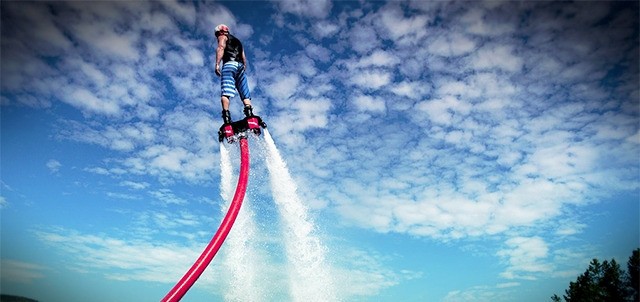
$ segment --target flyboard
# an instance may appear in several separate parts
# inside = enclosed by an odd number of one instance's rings
[[[228,143],[239,142],[241,155],[240,171],[235,193],[228,211],[212,239],[200,256],[192,266],[161,301],[164,302],[171,302],[180,301],[186,293],[201,275],[212,260],[222,245],[233,225],[241,208],[246,191],[249,172],[249,151],[247,139],[248,131],[257,135],[261,135],[261,127],[266,129],[266,125],[259,116],[251,116],[242,120],[222,125],[219,131],[219,141],[222,143],[225,138]]]

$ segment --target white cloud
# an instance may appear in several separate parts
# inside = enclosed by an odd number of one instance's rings
[[[487,69],[498,69],[513,72],[517,72],[521,71],[524,63],[521,57],[514,54],[513,48],[507,45],[486,45],[482,47],[471,56],[471,65],[476,69],[484,70]]]
[[[114,199],[119,200],[138,200],[141,198],[140,197],[135,195],[122,193],[116,192],[107,192],[106,195],[107,196]]]
[[[505,283],[501,283],[496,285],[496,288],[506,288],[517,287],[521,285],[521,283],[517,282],[507,282]]]
[[[494,286],[490,286],[482,285],[480,286],[475,286],[461,290],[449,291],[442,301],[449,302],[469,302],[492,301],[508,301],[513,299],[514,293],[504,289],[506,287]]]
[[[294,103],[292,107],[298,110],[297,114],[300,118],[295,124],[297,129],[303,131],[308,128],[320,127],[324,127],[328,124],[327,111],[331,108],[331,104],[330,100],[326,99],[319,99],[317,100],[300,100]]]
[[[330,11],[332,7],[331,1],[325,0],[285,0],[281,1],[275,1],[276,5],[278,5],[281,11],[286,13],[290,13],[298,16],[302,16],[318,18],[322,18],[327,16]]]
[[[158,138],[157,130],[148,124],[142,122],[131,124],[123,124],[121,125],[115,124],[108,126],[101,130],[89,128],[85,125],[75,122],[67,122],[60,135],[67,139],[71,139],[83,142],[92,143],[114,150],[121,151],[132,151],[138,146],[143,146],[152,142]]]
[[[118,115],[121,111],[117,103],[111,100],[106,100],[98,98],[95,94],[85,88],[77,87],[70,87],[72,88],[67,88],[68,92],[63,100],[68,103],[84,111],[91,113],[95,113],[107,115]]]
[[[107,269],[106,278],[124,281],[134,280],[167,283],[174,283],[177,276],[181,276],[197,257],[200,247],[194,246],[183,246],[174,244],[158,245],[138,240],[127,240],[101,235],[82,234],[74,231],[58,230],[44,232],[36,232],[39,239],[76,258],[70,268],[83,271],[87,268]],[[205,274],[199,280],[205,284],[211,285],[215,282]]]
[[[365,296],[374,297],[378,296],[382,290],[392,287],[404,281],[422,277],[422,272],[408,271],[394,271],[389,269],[384,266],[384,262],[390,258],[378,254],[354,249],[348,249],[344,252],[345,256],[343,259],[350,262],[344,264],[344,267],[335,267],[333,273],[336,278],[337,289],[344,300],[350,300],[356,297],[361,297]]]
[[[507,270],[500,274],[503,278],[510,279],[535,279],[538,275],[550,272],[553,268],[547,261],[549,250],[548,246],[542,238],[538,237],[515,237],[507,240],[505,249],[498,251],[497,255],[505,260],[508,265]]]
[[[138,35],[134,32],[128,30],[123,32],[116,32],[117,25],[114,21],[113,17],[117,16],[119,11],[123,8],[118,5],[101,4],[89,7],[86,3],[71,3],[68,5],[75,6],[81,11],[80,19],[73,20],[69,25],[73,30],[74,36],[86,46],[99,54],[127,61],[135,61],[139,59],[139,52],[135,45],[139,39]],[[100,27],[95,25],[100,23]]]
[[[366,69],[368,70],[363,70],[351,76],[350,81],[354,84],[363,88],[368,89],[379,89],[384,86],[391,82],[391,74],[387,72],[378,70],[374,70]]]
[[[197,12],[196,7],[177,1],[167,1],[160,4],[166,7],[166,12],[178,18],[183,22],[189,24],[193,24],[197,18],[196,17]],[[217,12],[223,7],[216,6],[213,11]]]
[[[361,68],[372,67],[392,67],[400,63],[398,58],[391,53],[386,51],[380,50],[374,50],[370,55],[360,58],[355,66]]]
[[[370,51],[377,48],[381,43],[380,39],[377,34],[376,31],[369,26],[357,24],[348,32],[348,42],[350,43],[349,48],[355,51],[360,54],[368,53]]]
[[[453,97],[445,97],[447,98],[425,101],[421,102],[416,105],[416,109],[426,114],[430,121],[437,124],[448,125],[458,120],[463,116],[469,113],[471,108],[468,103],[459,100]]]
[[[327,62],[331,60],[331,51],[328,49],[324,47],[314,44],[310,44],[306,46],[305,51],[306,49],[306,54],[312,59],[322,62]]]
[[[472,39],[460,33],[452,32],[437,37],[432,41],[428,42],[428,48],[430,52],[436,55],[449,57],[452,56],[463,56],[468,54],[473,51],[477,47],[476,42]]]
[[[199,50],[195,48],[191,48],[187,50],[186,56],[186,60],[188,63],[197,67],[203,67],[205,61],[203,53]]]
[[[47,268],[41,265],[32,263],[25,262],[17,260],[9,259],[2,259],[0,265],[2,268],[2,272],[0,275],[3,282],[13,282],[17,283],[30,284],[34,282],[35,280],[44,278]]]
[[[427,33],[427,23],[431,18],[427,15],[416,15],[407,17],[400,7],[393,3],[382,9],[379,13],[379,21],[385,29],[387,34],[398,44],[404,46],[407,44],[414,44],[424,38]]]
[[[45,54],[54,56],[63,54],[73,48],[73,42],[63,33],[63,29],[51,19],[49,10],[43,6],[26,3],[22,3],[17,6],[8,6],[3,8],[10,12],[20,14],[22,18],[12,20],[17,23],[20,30],[20,35],[32,42],[29,46]]]
[[[158,153],[152,155],[152,159],[151,164],[161,169],[164,169],[176,172],[180,170],[188,155],[187,150],[180,148],[170,149],[162,148],[162,150],[158,150]]]
[[[108,82],[108,77],[105,73],[100,70],[98,66],[95,65],[78,58],[79,59],[70,59],[68,65],[77,65],[80,69],[83,75],[87,77],[92,82],[96,84],[96,86],[101,87],[105,86]]]
[[[95,235],[67,229],[54,228],[36,231],[37,238],[57,251],[63,253],[73,259],[70,269],[84,272],[88,268],[93,268],[109,279],[123,281],[143,281],[172,284],[185,273],[202,251],[202,241],[207,240],[210,235],[210,230],[204,232],[194,232],[194,229],[209,228],[201,223],[201,218],[188,213],[146,212],[136,216],[136,226],[128,229],[126,236],[115,236],[103,234]],[[327,268],[335,278],[339,298],[350,301],[356,297],[374,296],[385,289],[396,285],[400,282],[421,277],[423,272],[406,270],[395,271],[386,267],[389,256],[347,247],[342,249],[346,257]],[[273,250],[273,245],[268,236],[259,235],[250,239],[256,242],[268,243],[271,247],[268,254],[260,250],[254,252],[268,261],[260,263],[260,267],[251,267],[252,271],[269,272],[254,282],[266,282],[275,275],[282,281],[265,288],[264,295],[271,296],[288,295],[288,277],[286,264],[269,258],[282,251]],[[196,233],[200,236],[189,238],[185,245],[166,240],[154,244],[154,231],[160,228],[165,233],[187,227],[191,233]],[[233,283],[233,277],[228,274],[218,275],[205,273],[198,280],[198,284],[209,290],[221,290],[216,287]],[[218,271],[230,265],[240,265],[223,248],[207,270]],[[43,270],[39,266],[24,264],[20,268],[28,267],[34,270]],[[30,274],[31,278],[38,278],[40,274]],[[265,245],[256,244],[252,247],[264,247]],[[5,273],[3,261],[3,279]],[[289,280],[295,284],[297,280]]]
[[[295,65],[298,67],[298,71],[302,76],[307,77],[312,77],[318,75],[318,70],[315,65],[315,61],[310,58],[306,55],[301,55],[293,60]],[[313,95],[308,91],[313,89],[315,87],[310,87],[305,92],[313,96],[317,96],[317,94]]]
[[[174,23],[169,15],[161,12],[153,12],[151,13],[143,13],[135,24],[134,26],[138,26],[142,29],[149,31],[151,31],[155,34],[159,34],[163,32],[173,31],[177,30],[176,23]],[[148,40],[144,43],[148,43],[147,48],[151,45],[151,48],[160,47],[160,43],[154,43],[158,41]],[[168,1],[162,4],[168,4]],[[148,48],[147,51],[151,51]]]
[[[419,99],[430,92],[431,88],[429,85],[425,85],[425,83],[419,82],[412,82],[405,81],[398,83],[394,83],[390,90],[397,95],[405,97],[412,99]]]
[[[515,31],[515,26],[511,20],[505,20],[502,18],[494,18],[485,11],[481,9],[469,9],[460,19],[460,25],[469,33],[484,36],[495,36],[497,37],[509,34]],[[491,2],[485,2],[480,5],[491,5]]]
[[[359,111],[368,112],[374,112],[382,113],[386,111],[386,108],[384,100],[376,98],[371,96],[365,95],[361,95],[354,98],[354,103]]]
[[[339,25],[329,21],[322,21],[313,24],[313,29],[316,34],[321,38],[330,37],[338,33],[340,29]]]
[[[166,205],[175,204],[180,205],[189,203],[188,202],[188,201],[175,195],[171,190],[167,189],[159,189],[161,190],[153,191],[149,192],[152,196]]]
[[[150,184],[146,182],[141,182],[127,181],[123,181],[119,184],[122,186],[125,186],[133,189],[138,190],[146,189]]]
[[[568,219],[559,223],[556,231],[555,234],[559,236],[570,236],[578,234],[582,232],[587,226],[586,224],[575,221],[573,221]]]
[[[299,76],[292,74],[287,74],[289,75],[280,76],[274,79],[274,81],[270,84],[268,84],[267,93],[272,97],[277,100],[276,105],[286,103],[288,99],[292,97],[297,90],[300,82]]]
[[[51,173],[57,173],[62,166],[62,164],[58,161],[54,159],[50,159],[46,164],[47,168],[49,169]]]
[[[75,140],[99,145],[122,153],[124,158],[111,161],[111,167],[107,169],[103,168],[94,168],[89,171],[104,175],[121,175],[127,173],[138,175],[142,174],[155,175],[165,180],[176,179],[182,179],[192,182],[199,182],[210,178],[209,171],[215,168],[213,158],[217,141],[210,139],[216,128],[209,115],[205,111],[178,107],[174,111],[166,112],[163,116],[162,126],[158,127],[151,123],[144,122],[126,123],[113,123],[101,130],[89,128],[85,125],[75,122],[68,122],[59,134],[62,138]]]

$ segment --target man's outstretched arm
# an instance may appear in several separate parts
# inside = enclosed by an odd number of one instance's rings
[[[216,75],[221,76],[220,68],[220,63],[224,55],[224,51],[226,47],[227,37],[226,35],[222,34],[217,37],[218,41],[218,46],[216,52],[216,56],[215,71]]]

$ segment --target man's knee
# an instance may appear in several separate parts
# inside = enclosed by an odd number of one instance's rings
[[[221,96],[221,104],[224,109],[228,109],[230,102],[229,98],[225,96]]]

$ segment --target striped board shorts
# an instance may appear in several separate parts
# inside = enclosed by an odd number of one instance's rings
[[[222,95],[231,98],[235,96],[237,92],[242,100],[247,99],[251,99],[250,91],[247,79],[245,73],[245,69],[243,64],[235,61],[229,61],[224,63],[221,72],[221,85]]]

